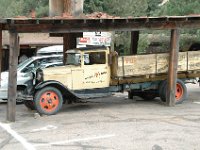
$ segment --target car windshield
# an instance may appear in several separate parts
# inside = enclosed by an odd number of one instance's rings
[[[81,59],[80,55],[81,57],[80,53],[69,53],[68,52],[67,57],[66,65],[80,65],[81,64],[81,60],[80,57]]]
[[[25,67],[29,62],[33,61],[33,58],[30,58],[26,60],[21,63],[17,66],[17,69],[20,69]]]

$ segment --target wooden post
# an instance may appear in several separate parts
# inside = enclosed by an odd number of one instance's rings
[[[11,122],[14,122],[15,120],[16,107],[17,89],[17,72],[18,56],[19,46],[18,37],[18,33],[9,31],[10,39],[10,43],[9,60],[9,72],[8,95],[7,112],[7,120]]]
[[[49,0],[49,16],[52,17],[57,16],[61,16],[63,12],[64,7],[63,4],[63,0]]]
[[[2,46],[2,26],[0,23],[0,88],[1,86],[1,79],[2,65],[2,55],[3,51]]]
[[[79,16],[82,12],[83,14],[83,0],[64,0],[64,13],[69,14],[75,17]],[[76,43],[77,43],[76,41],[77,37],[81,37],[84,35],[81,33],[67,33],[63,35],[63,42],[64,46],[63,51],[63,62],[65,65],[67,58],[66,51],[70,49],[76,48]]]
[[[132,55],[136,55],[137,53],[138,46],[139,36],[139,31],[132,31],[131,34],[131,45],[130,54]]]
[[[64,33],[63,40],[63,45],[64,43],[63,50],[63,57],[64,55],[63,59],[63,63],[65,64],[67,59],[66,51],[70,49],[76,48],[76,37],[75,33],[66,33],[65,35]]]
[[[175,97],[176,89],[177,73],[178,60],[179,46],[179,41],[180,37],[179,30],[177,29],[173,29],[171,32],[171,39],[170,44],[171,42],[171,47],[169,59],[169,63],[168,76],[168,82],[167,95],[167,99],[166,101],[168,106],[175,106]]]
[[[84,35],[81,33],[65,33],[63,36],[63,45],[64,43],[63,50],[63,57],[64,55],[63,59],[63,63],[65,64],[67,59],[66,55],[67,56],[66,52],[67,50],[76,48],[77,41],[76,40],[77,37],[81,37]]]
[[[69,14],[76,17],[83,13],[83,8],[84,0],[63,0],[64,4],[64,13]]]

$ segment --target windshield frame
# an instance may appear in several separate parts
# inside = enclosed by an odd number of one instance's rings
[[[82,58],[82,54],[81,53],[76,51],[77,52],[68,52],[67,54],[67,58],[65,64],[66,65],[70,65],[81,66]],[[76,60],[77,59],[79,60]]]

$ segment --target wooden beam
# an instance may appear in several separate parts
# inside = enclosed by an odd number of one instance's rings
[[[136,55],[137,53],[138,46],[139,36],[139,31],[132,31],[131,34],[131,45],[130,54],[132,55]]]
[[[7,120],[11,122],[13,122],[15,121],[16,107],[17,89],[17,72],[18,58],[19,44],[18,37],[18,33],[9,31],[10,38],[10,43],[9,60],[9,71],[8,94],[7,112]]]
[[[2,65],[2,55],[3,51],[2,46],[3,48],[2,43],[2,26],[0,23],[0,88],[1,86],[1,79]]]
[[[171,31],[171,47],[169,59],[169,63],[168,76],[168,80],[167,85],[168,85],[167,89],[167,93],[166,98],[167,96],[166,102],[168,106],[175,106],[175,101],[176,87],[177,75],[178,59],[179,46],[180,34],[178,29],[174,29],[172,30]]]
[[[19,33],[31,33],[35,32],[48,33],[66,33],[81,32],[108,31],[135,31],[148,29],[163,30],[167,29],[184,28],[200,28],[200,21],[191,21],[183,22],[179,21],[175,22],[174,21],[168,22],[170,21],[162,22],[157,21],[151,22],[138,22],[133,19],[131,19],[127,21],[127,19],[72,19],[66,19],[64,20],[60,19],[54,20],[44,20],[40,19],[42,20],[10,20],[10,24],[8,21],[8,24],[4,26],[4,30],[10,30],[14,29]]]

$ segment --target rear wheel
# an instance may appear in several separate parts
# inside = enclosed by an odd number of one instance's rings
[[[140,97],[144,99],[145,100],[152,100],[158,96],[154,93],[150,92],[144,92],[142,93],[141,93]]]
[[[46,87],[36,92],[34,100],[34,103],[36,108],[39,113],[47,115],[53,115],[57,113],[61,108],[63,103],[63,98],[61,92],[57,89],[53,87],[49,87],[51,86],[47,87]]]
[[[185,100],[187,99],[187,87],[186,87],[184,82],[182,80],[178,79],[177,79],[176,88],[175,99],[176,97],[176,104],[180,104],[181,103]],[[165,82],[164,80],[163,86],[161,86],[160,92],[159,92],[161,100],[164,102],[166,102],[167,85],[167,84],[166,80]]]
[[[128,92],[128,99],[133,99],[133,97],[134,95],[132,90],[131,90],[129,91]]]

